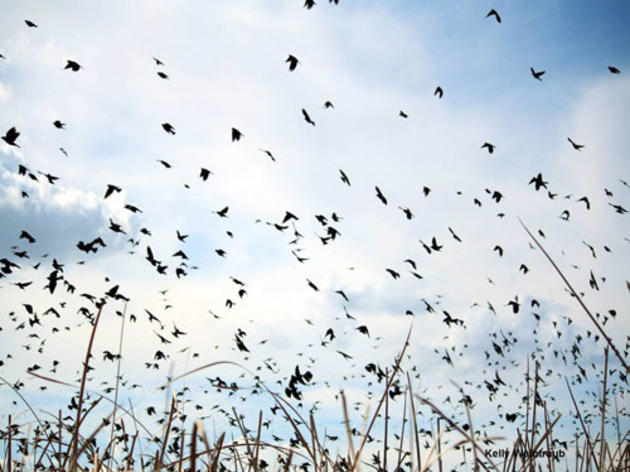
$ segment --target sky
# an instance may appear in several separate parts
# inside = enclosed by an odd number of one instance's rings
[[[129,303],[108,297],[96,335],[89,387],[99,393],[115,384],[116,364],[103,359],[103,351],[118,352],[123,311],[125,316],[121,369],[124,384],[119,396],[140,410],[163,404],[166,378],[215,361],[234,360],[259,376],[269,387],[282,393],[296,366],[314,376],[303,388],[303,411],[315,406],[326,430],[341,432],[339,393],[343,389],[356,407],[355,423],[384,387],[364,367],[371,362],[389,368],[412,329],[403,368],[413,374],[414,391],[440,405],[460,422],[465,415],[455,383],[474,399],[473,415],[484,431],[513,439],[514,424],[506,424],[505,413],[524,413],[523,393],[527,363],[540,362],[550,411],[563,415],[557,435],[571,438],[576,429],[564,379],[568,378],[585,408],[595,411],[601,390],[605,342],[523,228],[519,218],[534,232],[600,321],[627,363],[630,238],[628,215],[614,209],[630,209],[630,135],[630,103],[628,5],[618,2],[554,1],[499,2],[320,1],[310,10],[301,1],[255,2],[155,2],[4,1],[0,9],[0,134],[15,126],[19,148],[0,140],[0,256],[20,266],[0,279],[0,375],[10,383],[23,382],[22,393],[44,413],[66,407],[73,390],[32,377],[26,370],[38,364],[40,374],[77,385],[91,328],[89,320],[98,309],[81,293],[101,297],[116,284]],[[253,379],[235,366],[219,366],[189,376],[173,385],[189,418],[200,416],[220,430],[230,426],[219,410],[233,403],[254,423],[259,408],[269,412],[270,398],[210,392],[207,376],[252,387]],[[610,388],[627,426],[628,401],[621,363],[610,354]],[[13,391],[0,386],[2,423],[9,413],[25,424],[34,420]],[[62,280],[53,295],[44,288],[54,260],[63,265],[62,279],[77,289],[71,294]],[[82,253],[76,245],[101,237],[107,245],[96,253]],[[484,383],[498,373],[507,381],[491,399]],[[147,259],[147,245],[167,269],[160,275]],[[292,433],[277,417],[272,428],[286,442]],[[435,427],[430,410],[419,411],[425,429]],[[41,323],[30,326],[25,304],[32,305]],[[528,182],[540,173],[548,185],[538,191]],[[444,310],[465,324],[444,324]],[[158,348],[169,357],[151,368]],[[82,65],[78,73],[64,68],[70,59]],[[500,13],[501,23],[485,16],[492,7]],[[241,338],[250,352],[238,351],[234,336]],[[292,72],[286,59],[291,54],[300,61]],[[329,226],[340,234],[322,243]],[[122,189],[103,199],[108,184]],[[213,172],[205,182],[199,176],[201,167]],[[19,236],[24,230],[37,240],[32,244]],[[20,164],[38,180],[18,174]],[[232,127],[243,133],[239,141],[231,139]],[[120,225],[125,234],[112,232],[110,222]],[[299,219],[281,223],[287,211]],[[546,71],[538,81],[529,70]],[[164,122],[174,126],[174,134],[165,133]],[[502,355],[492,349],[506,340]],[[43,313],[53,306],[61,317]],[[51,185],[43,174],[60,178]],[[151,323],[146,309],[160,319]],[[377,186],[388,204],[377,199]],[[175,326],[186,334],[174,337]]]

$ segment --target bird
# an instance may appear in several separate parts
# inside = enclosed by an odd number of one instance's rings
[[[305,8],[309,10],[316,4],[314,0],[305,0],[304,7]]]
[[[21,133],[17,131],[15,127],[11,127],[5,134],[2,138],[5,142],[11,146],[14,146],[20,148],[20,147],[16,142]]]
[[[79,71],[82,67],[80,64],[73,60],[67,60],[66,67],[65,65],[64,70],[70,69],[71,71],[75,72]]]
[[[271,151],[264,149],[259,149],[260,151],[264,153],[274,162],[276,161],[275,157],[274,156],[271,152]]]
[[[497,11],[494,9],[492,9],[487,13],[486,18],[493,16],[494,16],[497,23],[501,23],[501,18]]]
[[[38,25],[31,21],[27,19],[25,20],[24,20],[26,25],[30,28],[38,28]]]
[[[387,200],[386,198],[381,191],[377,185],[375,188],[377,198],[385,205],[387,205]]]
[[[489,154],[493,154],[494,151],[496,147],[495,145],[488,142],[484,142],[482,146],[481,145],[481,149],[487,149]]]
[[[225,207],[218,211],[213,212],[216,213],[219,217],[223,218],[227,218],[227,214],[229,210],[229,206],[225,206]]]
[[[545,73],[547,71],[541,70],[543,71],[536,71],[532,68],[534,67],[530,67],[530,71],[533,77],[538,80],[542,82],[542,78],[541,78]]]
[[[62,122],[59,120],[55,120],[53,123],[54,126],[58,129],[65,129],[66,124]]]
[[[300,63],[298,59],[294,56],[291,54],[289,54],[287,59],[284,61],[287,63],[289,63],[289,71],[294,71],[299,63]]]
[[[327,109],[334,108],[334,106],[332,102],[330,101],[326,101],[323,106],[323,108]]]
[[[437,94],[438,98],[439,99],[441,99],[442,98],[444,93],[442,88],[441,86],[437,86],[435,90],[433,95],[436,96]]]
[[[576,201],[580,202],[584,202],[587,210],[590,210],[590,202],[588,198],[589,197],[583,196]]]
[[[617,67],[613,66],[608,66],[608,70],[613,74],[620,74],[621,72]]]
[[[30,244],[32,244],[36,242],[35,238],[26,231],[24,230],[22,230],[21,235],[20,233],[19,239],[23,239],[27,240]]]
[[[144,213],[139,208],[135,206],[130,204],[127,204],[123,207],[133,213]]]
[[[117,186],[112,184],[108,184],[107,187],[106,191],[104,195],[103,199],[106,199],[114,193],[114,192],[119,193],[123,190],[121,188]]]
[[[164,64],[161,60],[155,57],[152,57],[152,58],[155,62],[156,66],[163,66]]]
[[[408,115],[402,110],[399,111],[399,116],[406,119],[407,117],[408,119]]]
[[[541,173],[538,173],[537,176],[531,178],[529,182],[530,185],[533,184],[535,185],[535,190],[538,191],[541,187],[546,188],[547,188],[547,186],[548,182],[543,180],[543,177]]]
[[[340,177],[341,181],[345,184],[349,186],[351,186],[350,181],[346,173],[341,169],[339,169]]]
[[[169,76],[165,73],[161,71],[158,71],[157,74],[160,78],[165,79],[169,79]]]
[[[156,161],[163,165],[165,168],[170,169],[172,167],[170,163],[164,160],[160,159],[156,159]]]
[[[315,126],[315,122],[311,119],[307,111],[303,108],[301,109],[305,121],[310,124],[314,126]]]
[[[199,177],[204,181],[207,181],[209,175],[213,174],[210,170],[203,168],[201,168]]]
[[[231,138],[232,142],[237,141],[239,141],[244,135],[237,129],[233,127],[231,129]]]
[[[569,136],[567,139],[575,150],[580,151],[584,146],[585,145],[575,143]]]
[[[175,129],[170,123],[166,122],[161,125],[165,132],[169,134],[174,135],[176,134]]]

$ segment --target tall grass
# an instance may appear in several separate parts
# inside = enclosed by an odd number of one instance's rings
[[[313,413],[306,418],[286,399],[263,384],[262,388],[282,413],[298,441],[288,445],[267,442],[262,432],[265,417],[260,410],[253,430],[248,430],[242,417],[235,408],[232,412],[240,437],[229,440],[225,431],[213,442],[208,438],[204,424],[195,420],[189,433],[174,424],[179,402],[176,395],[172,396],[161,436],[146,428],[133,411],[133,407],[126,408],[118,402],[118,382],[120,378],[120,359],[117,367],[116,394],[113,400],[101,395],[87,407],[86,381],[92,349],[103,307],[94,319],[86,352],[80,384],[76,386],[32,372],[34,377],[61,385],[72,386],[78,390],[77,412],[73,422],[62,419],[61,410],[53,420],[42,420],[20,391],[0,376],[1,381],[10,387],[29,410],[37,424],[33,434],[25,434],[11,416],[1,430],[0,439],[4,447],[0,472],[53,470],[75,472],[86,470],[109,472],[125,470],[148,472],[170,471],[185,472],[258,472],[269,467],[263,458],[275,454],[278,461],[271,466],[274,471],[353,472],[369,469],[378,472],[407,472],[444,471],[447,462],[454,462],[453,456],[460,451],[464,457],[463,466],[468,470],[494,472],[570,471],[568,453],[563,459],[544,453],[555,449],[554,429],[562,416],[550,417],[547,403],[541,400],[537,362],[533,367],[533,378],[527,363],[525,421],[514,433],[514,440],[505,447],[512,453],[497,460],[487,446],[499,444],[504,438],[486,436],[475,429],[471,413],[466,402],[466,422],[459,422],[449,416],[431,400],[415,393],[409,373],[404,371],[402,361],[409,345],[411,329],[385,378],[383,390],[371,413],[365,413],[357,443],[350,425],[356,423],[350,414],[344,392],[340,394],[340,421],[345,427],[347,439],[340,452],[332,453],[326,445],[326,438]],[[622,433],[617,405],[613,417],[617,426],[616,439],[606,439],[604,426],[611,417],[607,387],[609,355],[611,349],[627,372],[628,368],[611,339],[597,322],[556,264],[524,224],[527,232],[551,263],[607,342],[604,357],[602,389],[599,404],[599,431],[593,432],[587,428],[582,411],[567,380],[565,385],[581,430],[574,438],[571,470],[575,472],[630,472],[630,432]],[[390,390],[396,380],[405,383],[401,421],[397,442],[392,437],[395,433],[390,417]],[[430,426],[434,432],[431,444],[422,453],[417,405],[425,405],[433,414]],[[112,411],[93,431],[85,433],[86,419],[103,400],[112,404]],[[221,365],[255,375],[234,361],[219,361],[202,366],[171,379],[167,388],[181,379]],[[366,445],[378,423],[383,429],[382,448]],[[95,438],[111,423],[109,441],[104,449],[100,449]],[[141,448],[140,429],[155,440],[153,448]],[[126,434],[125,420],[134,422],[135,434]],[[173,454],[168,452],[169,437],[179,445]],[[120,356],[124,332],[123,316],[119,347]],[[114,434],[119,421],[123,432],[121,436]],[[405,442],[405,425],[409,426],[408,446]],[[115,452],[117,445],[123,453],[118,461]],[[446,433],[456,440],[444,443]]]

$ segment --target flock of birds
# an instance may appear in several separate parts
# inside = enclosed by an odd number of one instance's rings
[[[152,229],[143,225],[135,235],[112,216],[105,232],[74,242],[75,256],[66,261],[53,254],[35,255],[33,249],[47,234],[32,234],[26,229],[1,227],[4,233],[15,232],[15,245],[0,260],[0,295],[14,289],[25,299],[20,307],[7,307],[3,302],[3,319],[0,325],[1,336],[25,337],[22,349],[40,353],[42,362],[27,366],[23,376],[12,381],[12,387],[19,391],[46,369],[48,375],[67,369],[46,350],[47,337],[73,329],[67,310],[69,298],[80,304],[78,311],[89,325],[94,323],[97,311],[109,303],[122,316],[121,303],[130,308],[129,322],[140,323],[138,311],[142,313],[148,330],[154,334],[156,347],[152,358],[143,360],[144,369],[167,372],[176,341],[188,335],[167,317],[170,310],[176,310],[168,296],[168,290],[160,290],[163,314],[134,305],[133,295],[114,282],[104,293],[93,293],[78,280],[72,280],[64,270],[70,264],[86,265],[108,247],[109,236],[126,236],[131,253],[143,258],[148,268],[164,276],[165,283],[175,283],[174,279],[184,279],[200,267],[184,249],[189,235],[179,227],[173,232],[183,247],[171,255],[161,254],[151,245]],[[321,349],[330,349],[352,367],[351,379],[363,379],[368,382],[368,397],[377,392],[391,366],[362,361],[351,352],[341,349],[336,341],[342,335],[348,340],[357,333],[382,346],[366,322],[346,308],[352,303],[352,287],[332,289],[343,311],[334,325],[320,328],[320,341],[308,344],[288,373],[276,359],[270,357],[259,359],[254,369],[275,378],[285,396],[302,406],[304,389],[321,384],[330,386],[323,373],[317,373],[316,361]],[[509,424],[525,417],[517,406],[503,407],[500,399],[521,388],[505,381],[500,372],[525,367],[516,354],[518,339],[513,332],[498,329],[489,333],[485,351],[484,380],[464,383],[466,390],[484,392],[489,401],[498,403],[499,417],[488,419],[482,426],[492,427],[501,418]],[[580,356],[586,337],[598,342],[597,332],[578,333],[566,349],[539,341],[538,328],[544,309],[538,299],[521,300],[515,296],[505,302],[508,312],[515,314],[529,313],[534,319],[534,358],[544,366],[545,360],[561,362],[572,371],[572,385],[590,382],[588,369],[598,372],[595,365],[588,366]],[[306,219],[314,217],[322,229],[315,235],[324,247],[342,237],[341,227],[351,219],[350,215],[331,214],[299,215],[284,209],[284,215],[276,221],[255,220],[289,237],[287,243],[290,253],[298,264],[308,265],[309,259],[302,244],[307,238],[299,225]],[[21,130],[11,125],[1,138],[8,148],[19,149],[24,157],[14,171],[22,180],[55,187],[61,178],[48,171],[36,170],[28,165],[29,150],[20,146]],[[465,316],[452,314],[437,295],[435,300],[421,299],[425,313],[438,317],[447,330],[467,330]],[[185,388],[179,395],[189,395],[200,417],[223,413],[228,423],[237,426],[232,413],[220,404],[204,405],[197,393]],[[467,344],[448,346],[445,338],[443,349],[436,349],[436,357],[448,369],[466,354]],[[219,377],[209,377],[205,393],[218,389],[236,397],[248,381],[227,381]],[[248,285],[239,277],[229,276],[234,289],[225,299],[224,310],[229,310],[248,296]],[[544,192],[550,200],[563,199],[540,172],[522,183],[536,192]],[[249,361],[252,349],[244,328],[238,327],[231,341],[234,351]],[[418,239],[419,246],[428,256],[443,251],[446,243],[435,235],[426,240]],[[628,212],[609,188],[603,188],[602,193],[610,210],[622,216]],[[625,395],[628,373],[617,367],[611,388],[619,395]],[[54,305],[42,308],[38,302],[39,279],[45,280],[44,291],[60,300]],[[11,363],[20,363],[21,354],[0,350],[0,374]],[[405,272],[422,281],[417,256],[404,259]],[[103,201],[123,192],[123,185],[103,181]],[[561,322],[553,321],[554,336],[558,339],[573,322],[571,316],[564,316]],[[575,201],[589,211],[596,195],[585,195],[575,198],[570,195],[563,198]],[[375,205],[391,205],[390,198],[375,184],[374,189]],[[391,400],[404,393],[405,383],[401,377],[395,381],[389,393]],[[284,62],[290,73],[303,66],[298,57],[290,53]],[[157,78],[170,81],[162,60],[153,56]],[[112,348],[100,352],[103,362],[117,362],[122,357]],[[241,401],[253,401],[251,395],[264,394],[257,378]],[[472,305],[498,316],[501,308],[488,301]],[[396,281],[406,275],[401,268],[383,267],[383,272]],[[62,69],[81,74],[83,67],[78,61],[68,59]],[[131,202],[122,206],[133,218],[142,215],[144,210]],[[245,138],[245,133],[235,127],[229,127],[229,136],[233,144]],[[596,292],[606,279],[589,273],[589,287]],[[504,196],[500,190],[484,189],[489,198],[500,205]],[[608,312],[598,316],[604,324],[617,317],[619,309],[611,307]],[[350,190],[353,182],[346,170],[338,169],[339,180]],[[214,212],[217,218],[228,219],[233,209],[227,204]],[[541,370],[541,382],[551,384],[559,373]],[[465,396],[463,402],[447,396],[441,404],[472,404],[471,396]],[[198,179],[205,183],[213,174],[212,169],[198,168]],[[412,209],[405,205],[396,205],[406,220],[415,219]],[[449,225],[448,234],[456,244],[464,244],[463,237]],[[580,153],[587,146],[567,136],[570,148]],[[305,286],[317,293],[325,290],[316,282],[306,277]],[[178,131],[172,123],[164,122],[160,125],[164,132],[174,136]],[[484,142],[479,146],[491,156],[497,152],[496,144]],[[592,259],[597,257],[598,245],[583,241]],[[532,79],[543,81],[545,71],[530,67]],[[316,123],[305,108],[300,111],[306,124],[315,127]],[[113,383],[106,380],[102,382],[102,393],[111,394],[115,388]],[[129,379],[124,379],[122,385],[131,391],[142,386]],[[500,14],[492,8],[485,17],[503,23]],[[61,132],[71,125],[57,119],[51,124]],[[227,249],[213,248],[216,257],[229,258]],[[147,416],[157,415],[158,407],[152,405],[144,407]],[[272,439],[297,444],[297,438],[283,438],[274,433]],[[432,93],[439,101],[446,91],[438,85]],[[275,164],[277,158],[271,150],[259,150]],[[566,208],[558,217],[569,222],[572,209]],[[492,251],[503,258],[504,248],[496,243]],[[209,312],[215,321],[225,317],[212,308]],[[522,262],[517,270],[526,275],[531,269]],[[166,169],[173,167],[170,162],[158,158],[158,163]],[[620,180],[620,192],[630,190],[628,182]],[[421,193],[427,199],[433,190],[424,185]],[[333,111],[335,105],[327,99],[322,108]],[[608,72],[617,75],[622,73],[616,66],[608,66]],[[35,21],[25,20],[26,28],[39,28]],[[630,348],[630,335],[622,351],[626,357]],[[10,51],[1,51],[0,60],[10,59]],[[31,196],[26,188],[20,192],[23,199],[28,200]],[[68,409],[77,409],[76,397],[72,397]],[[613,246],[603,244],[602,251],[613,253]],[[304,7],[310,9],[316,5],[314,1],[306,0]],[[408,113],[400,109],[398,116],[409,120]],[[414,366],[410,369],[418,379],[421,371]],[[479,197],[472,201],[479,208],[483,203]],[[50,367],[45,369],[43,359],[49,358]],[[430,429],[422,429],[421,434],[431,436]],[[544,231],[538,229],[538,237],[545,239]],[[405,311],[410,317],[416,313],[411,308]],[[338,437],[331,434],[326,438],[333,442]],[[257,346],[264,346],[269,340],[264,338]],[[11,152],[2,151],[5,161]],[[73,418],[69,415],[64,418],[69,424]],[[505,212],[498,212],[497,217],[504,218]],[[201,357],[199,352],[193,352],[193,358]],[[234,238],[234,234],[228,230],[227,237]],[[272,406],[271,414],[279,413]],[[271,420],[264,424],[270,429]],[[60,151],[69,157],[65,148]]]

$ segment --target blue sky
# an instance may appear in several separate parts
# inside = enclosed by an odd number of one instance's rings
[[[414,330],[406,368],[420,374],[415,385],[460,420],[465,416],[452,385],[451,379],[475,393],[477,421],[492,430],[506,425],[499,413],[524,410],[520,401],[526,357],[543,355],[549,396],[567,397],[561,374],[575,380],[579,367],[554,357],[582,336],[579,366],[588,370],[588,380],[575,388],[585,402],[601,389],[595,373],[602,371],[603,344],[587,336],[593,327],[539,252],[533,249],[517,218],[545,234],[543,242],[595,312],[618,311],[605,325],[617,346],[624,348],[628,331],[628,215],[616,214],[611,204],[630,208],[629,190],[619,179],[630,181],[628,120],[630,115],[628,6],[623,3],[556,2],[341,2],[337,6],[321,1],[310,11],[294,0],[270,4],[183,2],[54,3],[9,2],[2,6],[0,48],[0,133],[14,126],[21,132],[18,149],[0,141],[0,251],[23,268],[0,281],[0,298],[4,311],[0,341],[1,376],[26,382],[25,393],[44,408],[57,409],[61,392],[51,384],[43,394],[24,370],[36,362],[49,371],[51,359],[61,360],[60,380],[75,381],[90,327],[76,309],[90,305],[79,293],[102,294],[116,284],[131,300],[127,308],[139,321],[127,327],[122,374],[143,388],[122,393],[142,405],[162,403],[163,393],[155,390],[169,374],[221,359],[235,359],[253,369],[272,358],[280,372],[262,370],[268,383],[280,389],[297,364],[314,372],[315,382],[305,389],[306,404],[320,400],[322,422],[332,430],[339,427],[337,392],[344,388],[355,401],[368,402],[364,365],[370,361],[386,366],[398,351],[412,322]],[[106,307],[95,351],[117,350],[120,301]],[[65,265],[64,276],[78,291],[51,296],[42,290],[53,257]],[[42,326],[13,331],[27,317],[22,304],[31,303],[40,315],[51,305],[61,310],[63,319],[42,318]],[[497,400],[489,403],[483,384],[497,369],[509,380]],[[200,393],[203,377],[186,379],[191,402],[208,404],[230,400]],[[17,176],[18,164],[61,177],[54,186]],[[293,227],[281,232],[266,223],[279,223],[287,210],[297,215],[296,228],[304,238],[291,245]],[[492,353],[492,340],[510,332],[519,340],[503,358]],[[98,354],[91,388],[102,389],[98,379],[111,381],[115,372]],[[101,236],[108,245],[95,255],[78,252],[75,243]],[[314,217],[323,214],[342,235],[325,246],[319,240],[326,230]],[[145,259],[147,244],[169,268],[167,276],[158,275]],[[553,200],[527,183],[540,171],[557,197]],[[189,258],[186,278],[176,279],[174,253],[181,248]],[[158,347],[172,356],[157,371],[144,368]],[[558,401],[553,410],[563,414],[562,431],[573,434],[568,405]],[[251,355],[235,352],[234,332],[244,329]],[[258,399],[238,405],[250,416],[270,405]],[[443,325],[441,309],[465,321],[466,328]],[[427,255],[419,240],[430,244],[433,236],[444,250]],[[103,200],[106,184],[118,184],[124,191]],[[148,323],[145,308],[159,316],[166,329]],[[62,69],[69,58],[84,67],[77,74]],[[338,337],[325,348],[320,343],[331,326]],[[110,217],[129,234],[119,236],[108,229]],[[621,408],[628,404],[624,386],[614,389]],[[38,239],[33,246],[18,238],[24,228]],[[245,282],[247,295],[241,299],[231,276]],[[296,71],[288,72],[287,54],[300,58]],[[491,7],[501,13],[502,24],[484,16]],[[31,260],[16,257],[12,245],[28,250]],[[229,140],[232,126],[244,132],[241,142]],[[0,398],[8,407],[14,395],[3,386]],[[406,258],[415,260],[421,280],[412,276]],[[201,166],[214,172],[205,183],[198,178]],[[376,185],[388,197],[386,207],[375,196]],[[522,307],[516,315],[507,303],[517,297]],[[446,348],[453,354],[452,368],[441,359]],[[485,141],[497,145],[492,156],[480,147]],[[339,168],[349,175],[351,188],[340,182]],[[286,426],[276,419],[274,430],[287,437]],[[164,121],[176,127],[173,137],[162,130]],[[144,213],[132,215],[123,205],[137,205]],[[599,291],[589,285],[591,270],[599,280]],[[410,208],[416,217],[408,221],[399,207]],[[317,126],[305,123],[301,110],[306,109]],[[173,343],[159,346],[156,330]],[[68,124],[64,131],[52,127],[56,118]],[[537,82],[529,68],[547,71]],[[445,90],[442,100],[432,95],[438,84]],[[190,235],[184,244],[176,239],[176,230]],[[173,323],[188,334],[173,338]],[[353,360],[345,362],[335,350],[351,353]],[[32,280],[25,292],[12,284]],[[498,204],[490,198],[494,190],[504,195]],[[229,205],[228,219],[214,213]],[[567,137],[586,147],[574,151]],[[355,328],[368,325],[369,339]],[[427,314],[423,299],[439,313]],[[33,20],[39,28],[27,28],[23,19]],[[622,74],[611,74],[606,67],[617,66]],[[34,347],[44,338],[45,354]],[[384,269],[402,274],[395,281]],[[589,197],[590,211],[578,198]],[[221,378],[237,377],[226,368]],[[166,63],[157,68],[152,55]],[[274,163],[260,149],[271,150]],[[344,305],[357,321],[345,317]],[[569,222],[558,218],[567,209]],[[307,278],[321,289],[309,289]]]

